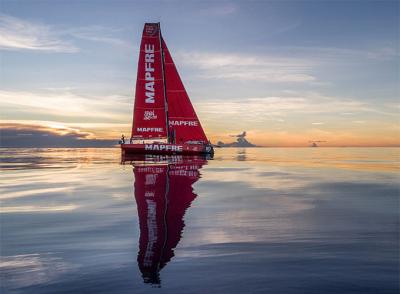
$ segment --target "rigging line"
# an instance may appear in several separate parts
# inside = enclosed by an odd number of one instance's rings
[[[162,75],[164,83],[163,82],[164,97],[165,109],[166,119],[165,124],[166,122],[166,127],[167,133],[168,143],[170,143],[170,133],[168,121],[169,121],[168,112],[168,101],[167,97],[165,73],[164,64],[164,51],[162,45],[162,43],[163,39],[162,39],[160,23],[158,23],[159,31],[160,50],[161,56]]]

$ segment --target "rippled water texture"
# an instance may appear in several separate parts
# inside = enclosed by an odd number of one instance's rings
[[[391,148],[276,148],[235,149],[217,149],[214,160],[177,158],[168,164],[149,162],[120,162],[119,149],[1,149],[1,285],[3,293],[307,293],[399,293],[399,149]]]

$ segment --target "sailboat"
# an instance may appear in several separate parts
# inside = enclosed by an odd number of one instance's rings
[[[203,154],[213,154],[213,147],[207,138],[186,91],[167,46],[161,34],[160,23],[145,23],[142,36],[138,65],[135,99],[131,137],[129,143],[121,142],[122,155],[133,154],[186,154],[190,155]]]

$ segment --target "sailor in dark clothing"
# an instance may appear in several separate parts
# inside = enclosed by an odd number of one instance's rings
[[[121,139],[121,143],[124,144],[125,144],[125,138],[123,134],[122,133]]]

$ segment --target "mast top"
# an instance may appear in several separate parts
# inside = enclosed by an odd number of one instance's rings
[[[159,22],[157,23],[145,23],[143,33],[143,37],[147,36],[148,37],[157,37],[155,36],[159,35],[160,29],[160,24]]]

